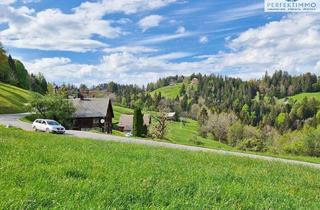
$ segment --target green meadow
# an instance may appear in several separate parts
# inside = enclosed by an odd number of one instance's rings
[[[160,92],[162,96],[166,98],[170,98],[173,99],[177,97],[178,95],[179,97],[179,92],[181,88],[183,83],[178,83],[178,84],[167,86],[157,89],[151,92],[151,95],[154,95],[155,93],[159,94]]]
[[[290,97],[288,97],[292,99],[300,102],[301,101],[305,98],[314,98],[319,101],[320,101],[320,92],[316,92],[314,93],[304,93],[298,94]]]
[[[27,112],[27,103],[31,101],[31,100],[35,94],[29,91],[13,86],[6,84],[0,82],[0,114],[15,113]]]
[[[320,181],[319,170],[305,167],[272,162],[253,160],[245,158],[197,152],[192,152],[127,144],[101,142],[42,133],[27,132],[16,129],[6,129],[0,126],[0,209],[302,209],[318,209],[320,201]]]

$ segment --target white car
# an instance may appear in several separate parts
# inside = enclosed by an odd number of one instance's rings
[[[132,137],[134,135],[130,132],[126,133],[125,132],[125,137]]]
[[[57,122],[53,120],[42,119],[38,119],[33,122],[32,127],[34,131],[42,131],[50,133],[54,133],[63,134],[65,133],[65,129],[62,125]]]

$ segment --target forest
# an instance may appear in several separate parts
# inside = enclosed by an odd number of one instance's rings
[[[26,90],[30,90],[41,94],[45,94],[47,91],[47,82],[44,76],[40,73],[38,75],[30,74],[28,72],[22,62],[16,59],[13,59],[11,55],[6,52],[0,42],[0,82],[1,82],[13,85],[21,88]]]

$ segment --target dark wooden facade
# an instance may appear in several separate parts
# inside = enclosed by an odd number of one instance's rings
[[[76,130],[99,128],[104,132],[111,134],[112,132],[112,120],[114,117],[113,109],[111,100],[107,98],[108,99],[76,99],[72,101],[76,109],[76,113],[74,119],[73,128]]]

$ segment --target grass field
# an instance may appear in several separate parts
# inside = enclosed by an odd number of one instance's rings
[[[113,123],[118,123],[119,121],[120,115],[123,114],[133,115],[133,110],[131,109],[119,106],[113,105],[113,107],[114,115],[115,115],[113,119]]]
[[[289,98],[296,100],[300,102],[301,101],[305,98],[305,97],[310,98],[314,97],[316,100],[320,101],[320,92],[315,92],[317,93],[303,93],[295,95]]]
[[[248,159],[244,158],[203,153],[197,153],[167,149],[116,143],[110,143],[78,139],[70,137],[53,135],[42,133],[30,133],[14,129],[6,129],[0,126],[0,209],[113,209],[249,209],[318,209],[320,201],[320,181],[319,170],[310,168]]]
[[[34,93],[6,84],[2,83],[0,83],[0,114],[13,113],[19,113],[27,111],[26,103],[27,104],[31,100],[34,95]]]
[[[160,88],[152,92],[151,91],[151,95],[155,95],[153,94],[161,92],[161,95],[166,98],[171,98],[173,99],[177,97],[175,96],[179,96],[179,92],[182,86],[182,83],[179,83],[175,85],[172,85]]]

